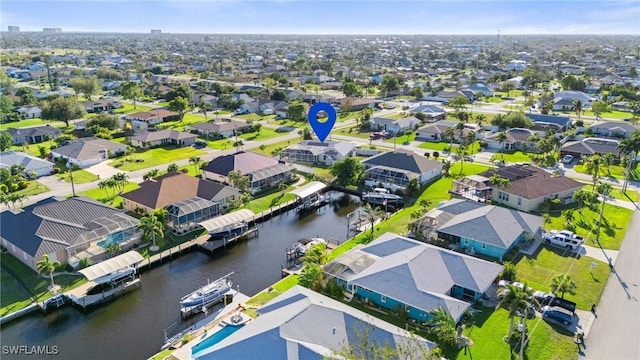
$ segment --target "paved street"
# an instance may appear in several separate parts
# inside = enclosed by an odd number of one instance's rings
[[[583,358],[588,359],[640,359],[640,290],[639,286],[640,276],[640,270],[638,263],[640,256],[640,211],[636,211],[621,247],[615,266],[615,271],[610,276],[597,310],[598,317],[595,319],[586,339],[586,347]]]

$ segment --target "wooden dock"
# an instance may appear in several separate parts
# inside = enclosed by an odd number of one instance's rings
[[[258,236],[258,228],[254,227],[241,234],[236,235],[229,238],[218,240],[205,241],[202,243],[198,244],[199,249],[203,250],[208,253],[213,254],[217,250],[225,247],[230,244],[234,244],[238,242],[243,239],[249,239]]]
[[[140,262],[137,266],[138,270],[146,270],[151,268],[154,266],[170,260],[177,256],[182,255],[183,253],[195,250],[198,246],[207,242],[207,240],[210,236],[207,234],[186,242],[179,244],[178,245],[163,251],[155,254],[147,258]]]

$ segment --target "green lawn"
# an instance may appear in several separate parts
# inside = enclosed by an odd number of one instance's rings
[[[270,121],[274,119],[276,115],[260,115],[253,113],[249,113],[251,114],[243,114],[234,116],[234,118],[239,119],[241,119],[247,121],[257,121],[266,120]]]
[[[627,112],[621,111],[614,110],[604,113],[602,113],[598,116],[601,118],[608,119],[606,118],[612,119],[616,119],[620,120],[622,119],[631,118],[632,116],[631,112]],[[591,116],[595,117],[595,114],[591,111],[585,111],[582,113],[586,116]]]
[[[34,118],[32,119],[25,119],[20,121],[14,122],[0,123],[0,130],[5,130],[11,128],[31,127],[39,125],[50,125],[59,128],[65,128],[65,123],[61,121],[53,121],[45,120],[38,118]]]
[[[628,190],[625,195],[622,191],[622,190],[618,188],[613,188],[613,191],[608,195],[612,197],[615,199],[626,201],[631,201],[636,202],[640,201],[640,195],[636,192],[632,190]],[[584,189],[590,191],[592,191],[593,187],[592,185],[585,185]]]
[[[298,140],[300,139],[295,139],[291,140],[288,140],[276,143],[255,148],[251,149],[250,151],[267,156],[272,157],[274,156],[273,152],[278,149],[283,149],[292,144],[301,142]]]
[[[272,286],[270,287],[271,291],[264,291],[259,293],[247,301],[247,304],[258,306],[264,305],[271,300],[298,284],[298,275],[290,275],[277,282]],[[251,309],[247,309],[246,313],[253,317],[257,317],[255,310]]]
[[[135,154],[134,158],[137,160],[144,160],[140,162],[130,161],[131,156],[125,156],[110,162],[111,163],[108,164],[121,170],[130,171],[138,170],[161,165],[167,165],[179,160],[186,159],[195,156],[199,156],[206,153],[204,151],[188,146],[189,147],[169,148],[160,147],[151,149]]]
[[[250,133],[245,133],[238,136],[247,141],[260,141],[269,139],[285,135],[287,133],[280,133],[270,128],[262,127],[261,128],[259,133],[254,132]]]
[[[531,161],[528,153],[525,153],[521,151],[517,151],[513,153],[496,153],[496,158],[500,159],[504,158],[505,161],[510,162],[529,162]]]
[[[562,214],[568,211],[573,211],[574,217],[573,225],[578,234],[585,237],[585,244],[598,247],[596,240],[597,224],[600,206],[596,212],[586,207],[580,211],[577,204],[572,204],[568,210],[558,211],[550,214],[550,223],[543,225],[547,230],[568,228],[566,221]],[[604,208],[603,223],[600,233],[600,237],[599,241],[603,248],[610,249],[619,249],[633,214],[631,210],[610,204],[606,204]]]
[[[517,351],[512,356],[510,346],[501,339],[508,334],[510,323],[507,311],[501,308],[497,309],[483,307],[481,312],[474,317],[474,325],[463,332],[475,343],[468,348],[466,356],[463,350],[458,352],[456,359],[504,359],[517,358]],[[524,353],[524,358],[528,360],[570,360],[578,358],[577,348],[573,343],[572,334],[560,333],[553,327],[538,317],[526,321],[529,332],[529,342]]]
[[[276,191],[258,198],[252,200],[247,204],[245,204],[242,208],[248,209],[252,210],[256,214],[266,210],[273,206],[276,206],[287,202],[296,198],[295,194],[286,193],[296,188],[291,186],[286,190],[284,196],[281,191]]]
[[[576,302],[578,309],[589,310],[592,304],[598,303],[610,273],[610,269],[607,263],[584,256],[579,259],[569,256],[563,256],[563,249],[550,247],[543,247],[535,257],[522,257],[516,265],[519,282],[524,282],[536,290],[551,291],[551,284],[554,277],[561,274],[568,274],[576,285],[576,295],[565,294],[566,299]],[[591,263],[596,263],[596,267],[591,270]]]
[[[88,197],[110,205],[115,207],[119,207],[122,202],[122,198],[116,194],[114,194],[112,189],[106,189],[106,190],[96,187],[96,188],[79,193],[78,195]],[[124,193],[140,188],[138,184],[133,182],[129,182],[124,188],[123,194]]]
[[[489,103],[500,103],[504,101],[506,101],[505,100],[501,98],[496,96],[491,96],[493,97],[484,98],[484,102],[485,101]]]
[[[141,105],[137,103],[135,108],[134,110],[134,105],[129,103],[122,103],[122,107],[113,111],[117,114],[128,114],[132,113],[149,111],[153,108],[147,106]]]
[[[270,123],[285,127],[290,127],[301,128],[309,124],[305,121],[295,121],[287,119],[282,119],[280,120],[274,120]]]
[[[352,127],[348,127],[337,129],[336,131],[334,128],[333,132],[342,135],[359,138],[369,140],[370,136],[375,132],[373,131],[363,131],[355,126],[350,126]]]
[[[29,181],[29,183],[28,187],[24,189],[19,191],[19,193],[21,193],[28,197],[29,196],[38,194],[50,191],[48,187],[41,183],[36,181]]]
[[[36,272],[25,265],[13,256],[8,253],[2,253],[0,256],[0,264],[2,264],[0,271],[0,287],[2,296],[0,296],[0,316],[17,311],[29,305],[35,300],[41,302],[53,294],[46,289],[50,284],[48,277],[41,277]],[[83,276],[65,275],[59,275],[54,277],[54,282],[62,287],[61,292],[66,291],[87,281]],[[14,277],[10,272],[15,273]]]
[[[92,173],[88,171],[83,169],[72,171],[73,175],[73,180],[74,184],[79,184],[91,182],[99,179],[99,176]],[[69,183],[71,182],[69,173],[70,172],[66,171],[61,173],[57,173],[55,176]]]
[[[449,148],[451,143],[447,142],[424,142],[417,147],[436,151],[443,152],[445,148]],[[452,146],[453,148],[457,148],[458,146],[455,142]]]
[[[608,171],[606,168],[601,169],[600,176],[608,176],[623,180],[625,177],[624,175],[625,169],[624,167],[615,165],[611,165]],[[636,163],[635,168],[631,170],[630,180],[636,181],[640,181],[640,171],[639,167],[640,163]],[[574,170],[581,173],[588,174],[587,169],[586,171],[586,166],[582,164],[574,165]]]

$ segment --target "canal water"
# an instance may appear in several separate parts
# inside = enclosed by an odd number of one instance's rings
[[[142,286],[109,303],[83,313],[79,309],[68,306],[45,315],[37,312],[2,326],[0,333],[2,349],[1,359],[47,358],[74,359],[145,359],[159,351],[164,342],[164,331],[169,337],[203,318],[203,313],[186,320],[180,319],[179,298],[212,281],[231,272],[232,285],[246,295],[253,296],[281,278],[281,266],[287,262],[285,251],[302,237],[321,237],[333,242],[344,242],[348,237],[346,214],[359,208],[360,204],[358,198],[335,192],[329,192],[332,203],[300,220],[293,210],[275,217],[258,225],[259,235],[212,256],[198,251],[189,253],[141,274]],[[7,345],[44,346],[51,352],[57,351],[58,355],[7,355]]]

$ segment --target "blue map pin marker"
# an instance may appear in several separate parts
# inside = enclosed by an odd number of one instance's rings
[[[317,136],[321,142],[324,142],[327,137],[335,124],[337,116],[335,109],[328,103],[315,103],[310,109],[308,113],[308,120],[312,128]],[[320,111],[324,111],[327,115],[327,120],[324,122],[319,122],[317,116]]]

